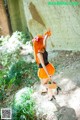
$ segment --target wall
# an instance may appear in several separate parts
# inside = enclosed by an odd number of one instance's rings
[[[52,32],[52,36],[48,39],[48,44],[47,49],[50,50],[71,50],[80,51],[80,11],[80,5],[76,6],[66,5],[55,5],[57,6],[52,5],[48,5],[48,3],[50,0],[8,0],[8,4],[10,13],[12,26],[14,32],[17,29],[26,31],[25,29],[28,27],[29,30],[33,37],[34,36],[37,34],[41,34],[45,32],[48,28],[50,28]],[[67,2],[71,1],[72,0],[67,0]],[[63,0],[57,0],[60,1],[65,1]],[[54,2],[54,0],[51,0],[52,1]],[[78,0],[76,1],[80,2]]]

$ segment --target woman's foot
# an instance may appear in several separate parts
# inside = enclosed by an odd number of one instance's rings
[[[47,99],[50,101],[52,101],[54,98],[56,100],[55,96],[53,95]]]
[[[57,90],[57,96],[61,90],[61,89],[58,85]]]
[[[47,90],[45,86],[41,85],[40,90],[41,95],[43,93],[47,93]]]

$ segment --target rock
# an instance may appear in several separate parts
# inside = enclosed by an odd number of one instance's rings
[[[36,110],[37,120],[80,120],[80,52],[74,53],[73,52],[74,60],[72,56],[71,57],[71,52],[61,52],[59,50],[57,55],[53,57],[51,56],[50,58],[54,59],[53,60],[54,65],[56,65],[56,73],[53,77],[53,81],[57,82],[60,87],[61,87],[62,91],[57,95],[55,95],[56,99],[56,101],[51,101],[51,102],[47,100],[47,95],[41,95],[39,92],[40,83],[36,83],[34,86],[34,97],[36,104],[35,109],[36,107]],[[66,58],[66,53],[68,56],[67,60]],[[64,69],[61,68],[64,67]],[[55,53],[50,53],[53,54]],[[54,60],[55,57],[55,62]],[[76,68],[77,66],[77,70]],[[59,70],[59,74],[58,72]],[[64,111],[65,109],[65,113]]]
[[[67,106],[64,106],[62,107],[55,113],[57,117],[57,120],[77,120],[76,114],[74,109],[66,107]]]
[[[80,51],[80,19],[79,21],[80,15],[80,9],[79,5],[74,6],[72,5],[49,5],[48,2],[50,1],[54,2],[54,0],[19,0],[14,1],[8,0],[8,5],[10,16],[10,18],[13,32],[14,31],[19,30],[19,31],[23,30],[24,31],[28,34],[30,34],[30,32],[33,37],[37,34],[42,34],[49,28],[50,28],[52,32],[52,36],[49,38],[48,43],[48,47],[47,45],[48,50],[54,49],[55,50],[75,50]],[[71,0],[66,1],[69,2],[71,2]],[[76,2],[80,2],[77,0],[76,0]],[[26,29],[26,28],[28,28],[27,32]],[[64,2],[63,0],[61,1]]]
[[[48,102],[47,95],[44,96],[42,95],[39,94],[41,93],[35,92],[32,97],[35,99],[35,108],[36,112],[37,120],[54,120],[52,119],[56,120],[56,115],[55,117],[54,111],[57,111],[57,107],[56,106],[53,102],[49,101]]]

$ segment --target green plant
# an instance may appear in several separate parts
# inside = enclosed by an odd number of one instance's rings
[[[31,96],[33,92],[31,88],[24,88],[24,90],[19,91],[16,95],[14,101],[12,105],[12,110],[13,110],[12,114],[13,112],[12,116],[13,118],[11,119],[16,120],[21,120],[22,116],[23,118],[24,116],[25,120],[35,120],[35,108],[34,110],[35,103]]]
[[[0,91],[0,101],[3,101],[6,97],[6,93],[4,87],[5,86],[1,86]]]
[[[1,46],[7,43],[10,37],[11,36],[4,36],[6,37],[2,36],[0,38],[0,46]]]
[[[26,33],[21,32],[20,36],[21,38],[19,39],[21,39],[23,44],[24,44],[28,41],[30,41],[30,35],[28,34],[24,34]]]
[[[30,41],[30,37],[31,37],[29,32],[27,30],[27,33],[22,32],[18,31],[17,31],[13,33],[13,36],[16,36],[18,40],[22,42],[24,44],[28,41]]]
[[[37,67],[35,63],[26,63],[26,60],[25,62],[22,58],[22,60],[20,60],[17,62],[11,65],[11,66],[8,73],[8,79],[10,80],[14,78],[15,78],[14,83],[15,85],[19,85],[23,82],[25,81],[26,85],[29,86],[33,85],[37,80],[38,82],[37,71]]]
[[[18,32],[13,33],[13,34],[10,38],[10,36],[3,37],[3,35],[0,39],[0,49],[1,47],[0,52],[0,95],[2,95],[1,99],[3,99],[7,96],[5,96],[6,91],[8,92],[9,89],[13,88],[13,86],[19,87],[21,85],[25,83],[25,87],[26,86],[30,87],[31,86],[37,81],[38,81],[37,72],[37,66],[36,64],[31,62],[27,62],[27,58],[30,56],[32,61],[32,59],[33,59],[31,55],[32,55],[31,51],[27,51],[27,54],[25,58],[25,56],[20,54],[21,52],[21,51],[20,47],[23,46],[30,48],[31,48],[31,46],[30,42],[26,42],[27,39],[27,41],[29,40],[28,37],[30,36],[27,36],[27,38],[26,40],[26,36],[24,33],[20,32],[16,31]],[[24,46],[23,43],[27,43]]]
[[[6,86],[4,76],[6,73],[6,71],[1,71],[0,69],[0,101],[2,101],[6,96],[5,88]]]

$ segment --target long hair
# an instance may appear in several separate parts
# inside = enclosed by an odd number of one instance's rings
[[[33,44],[34,56],[35,60],[37,63],[38,64],[39,64],[39,60],[37,55],[38,51],[43,49],[44,48],[43,43],[44,37],[42,35],[38,35],[37,37],[33,39]],[[36,38],[37,38],[37,39],[36,40]]]
[[[43,46],[43,41],[46,34],[48,38],[50,35],[51,37],[51,31],[49,29],[47,32],[46,31],[44,35],[38,35],[34,38],[33,38],[32,42],[33,41],[34,56],[35,60],[37,63],[38,65],[40,62],[37,56],[38,51],[44,49],[42,48],[46,48]]]

